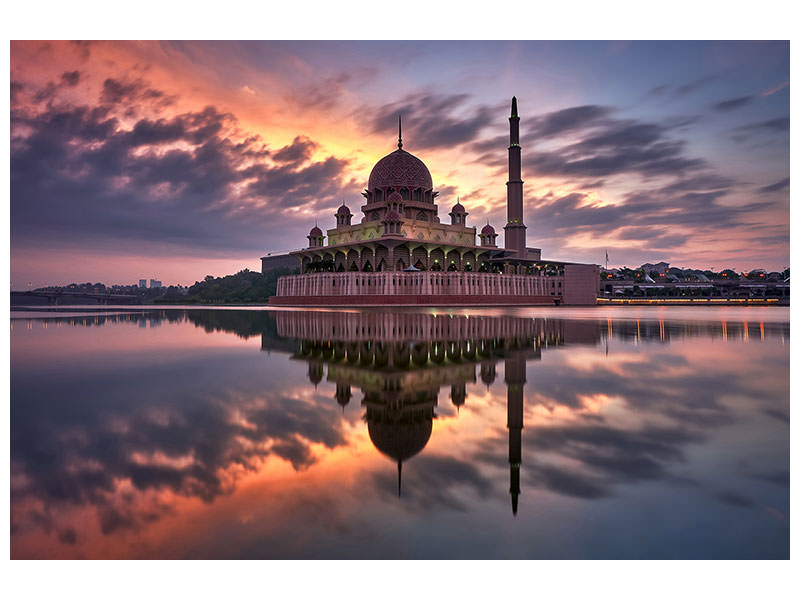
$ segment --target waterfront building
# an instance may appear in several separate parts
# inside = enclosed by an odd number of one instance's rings
[[[279,277],[276,295],[269,300],[274,305],[385,305],[595,304],[599,287],[599,266],[541,259],[541,249],[527,247],[517,101],[513,97],[510,119],[510,143],[508,149],[507,222],[504,227],[506,247],[497,247],[497,230],[488,222],[480,230],[468,224],[469,211],[458,199],[448,214],[450,223],[441,223],[436,192],[430,172],[422,160],[403,149],[402,128],[399,121],[397,149],[377,162],[372,170],[363,196],[366,202],[361,207],[363,217],[359,223],[353,223],[353,214],[345,202],[335,212],[336,226],[324,232],[316,225],[308,232],[308,247],[288,254],[296,258],[301,274]],[[262,268],[276,259],[263,257]]]

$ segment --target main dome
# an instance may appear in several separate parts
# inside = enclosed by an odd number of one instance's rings
[[[398,149],[378,161],[373,168],[369,177],[368,190],[388,187],[399,188],[406,187],[410,189],[419,188],[429,191],[433,187],[431,174],[423,162],[413,155],[401,149]]]

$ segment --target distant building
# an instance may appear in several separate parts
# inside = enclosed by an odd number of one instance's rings
[[[138,285],[139,288],[147,288],[147,280],[145,279],[140,279]]]
[[[282,269],[299,269],[299,262],[296,256],[288,254],[269,254],[261,259],[262,274],[266,274],[271,271]]]
[[[160,280],[150,279],[150,288],[160,288],[162,287],[162,283]]]

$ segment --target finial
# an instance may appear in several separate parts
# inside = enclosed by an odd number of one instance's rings
[[[402,149],[403,144],[402,143],[402,131],[401,114],[398,114],[398,149]]]
[[[402,461],[398,461],[398,497],[402,496],[401,495],[401,481],[402,465]]]
[[[516,117],[518,116],[517,107],[517,101],[516,96],[512,97],[511,118]]]

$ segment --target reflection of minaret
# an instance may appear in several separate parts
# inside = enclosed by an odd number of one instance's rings
[[[338,404],[342,407],[343,412],[345,407],[348,404],[351,397],[351,388],[349,384],[337,382],[336,387],[336,400]]]
[[[524,385],[526,381],[525,362],[524,354],[520,352],[515,352],[505,360],[505,381],[507,385],[507,424],[509,431],[510,490],[513,514],[517,515],[518,498],[520,491],[521,441],[521,435],[523,424]]]

